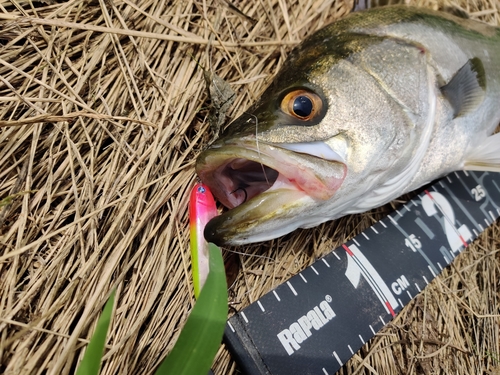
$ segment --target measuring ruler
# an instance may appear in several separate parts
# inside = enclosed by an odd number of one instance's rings
[[[463,171],[453,173],[429,186],[423,192],[391,214],[302,271],[229,319],[225,333],[225,342],[243,372],[249,375],[260,374],[280,375],[303,374],[333,375],[370,339],[380,330],[486,228],[500,216],[500,173]]]

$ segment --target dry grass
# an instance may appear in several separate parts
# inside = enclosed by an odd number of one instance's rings
[[[76,0],[65,2],[0,0],[0,297],[0,372],[7,374],[72,374],[112,287],[117,289],[117,304],[102,374],[150,374],[171,348],[192,306],[187,220],[187,194],[195,179],[193,165],[197,154],[211,135],[207,131],[207,99],[201,70],[196,61],[230,82],[238,97],[228,115],[233,119],[255,100],[283,62],[289,49],[305,36],[351,10],[353,3],[327,0],[266,0],[233,2],[242,12],[256,20],[255,24],[227,8],[225,1]],[[500,374],[499,303],[499,274],[500,224],[496,223],[382,332],[345,366],[342,373]],[[257,246],[232,249],[245,253],[232,256],[240,266],[230,290],[232,307],[244,307],[389,211],[387,206],[368,214],[353,216]],[[476,17],[500,25],[499,0],[459,1],[458,5]],[[234,374],[236,366],[222,347],[214,367],[216,374]],[[436,1],[428,0],[419,5],[436,7]]]

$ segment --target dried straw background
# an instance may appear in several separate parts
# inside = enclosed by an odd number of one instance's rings
[[[195,180],[193,167],[196,156],[210,136],[206,119],[208,103],[201,70],[196,61],[226,79],[237,92],[237,98],[228,115],[233,119],[255,100],[283,62],[289,50],[306,35],[350,11],[353,2],[326,0],[268,0],[232,2],[243,12],[258,21],[255,25],[229,8],[224,1],[182,0],[81,0],[59,1],[0,0],[0,372],[7,374],[72,374],[94,329],[96,320],[112,288],[117,288],[116,309],[101,374],[151,374],[171,348],[193,304],[190,276],[187,215],[188,192]],[[500,224],[491,227],[381,333],[344,367],[341,373],[418,374],[500,374],[499,303],[499,274]],[[240,309],[392,210],[388,206],[366,214],[349,217],[256,246],[227,249],[224,253],[239,267],[230,288],[230,306]],[[455,3],[476,18],[499,25],[499,0],[472,0]],[[214,365],[215,374],[234,374],[238,372],[227,351],[222,347]],[[438,8],[435,0],[418,4]]]

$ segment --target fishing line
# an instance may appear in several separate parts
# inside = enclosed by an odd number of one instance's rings
[[[249,115],[255,119],[255,127],[256,131],[255,132],[256,146],[259,157],[260,162],[264,176],[266,180],[267,185],[270,187],[271,185],[268,180],[264,165],[261,160],[261,154],[259,146],[258,137],[258,120],[257,116],[251,113],[250,113],[244,112]]]
[[[262,255],[255,254],[251,254],[237,251],[233,250],[225,249],[225,251],[240,255],[248,257],[252,257],[264,259],[269,260],[273,262],[277,261],[276,260],[270,257]]]

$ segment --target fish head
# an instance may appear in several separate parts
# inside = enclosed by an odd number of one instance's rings
[[[334,35],[323,29],[293,51],[272,83],[257,102],[227,128],[221,138],[200,154],[196,163],[196,171],[203,182],[210,187],[216,198],[229,210],[209,222],[205,229],[206,240],[219,244],[241,244],[266,240],[280,236],[300,227],[310,227],[336,217],[349,208],[349,204],[384,180],[390,177],[388,171],[402,171],[412,156],[412,147],[417,138],[414,133],[418,108],[426,94],[427,74],[423,55],[418,47],[378,37],[354,34],[348,36]],[[412,86],[396,75],[406,69],[408,62],[417,73]],[[395,62],[396,66],[383,66],[380,54],[388,51],[398,53],[392,60],[404,58],[404,62]]]

